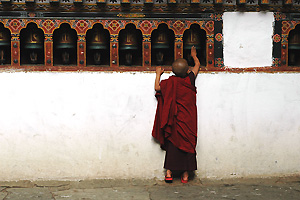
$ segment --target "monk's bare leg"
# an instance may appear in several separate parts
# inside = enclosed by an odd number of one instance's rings
[[[172,177],[172,173],[170,169],[169,171],[168,168],[166,172],[166,177]]]
[[[188,181],[189,175],[188,171],[186,171],[182,174],[182,178],[184,181]]]

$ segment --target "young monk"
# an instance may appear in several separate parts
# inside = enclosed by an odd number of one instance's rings
[[[198,59],[195,47],[192,47],[191,54],[195,64],[191,71],[186,60],[182,58],[176,60],[172,65],[172,70],[175,75],[170,77],[166,80],[159,81],[164,71],[161,67],[157,67],[156,70],[155,89],[158,102],[152,135],[156,139],[160,142],[161,146],[166,152],[164,167],[166,170],[165,181],[171,184],[173,180],[172,171],[182,171],[181,182],[186,183],[188,182],[189,172],[197,169],[196,154],[195,150],[197,139],[197,119],[196,94],[195,79],[198,73],[200,65],[199,59]]]

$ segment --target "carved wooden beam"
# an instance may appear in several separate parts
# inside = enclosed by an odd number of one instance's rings
[[[270,0],[260,0],[260,4],[263,5],[269,5],[270,4]]]
[[[216,5],[220,5],[223,4],[223,0],[214,0],[214,4]]]
[[[242,5],[244,5],[248,2],[245,0],[237,0],[237,4]]]
[[[282,2],[286,5],[292,5],[292,0],[285,0]]]
[[[106,2],[106,0],[96,0],[96,3],[99,4],[105,4]]]

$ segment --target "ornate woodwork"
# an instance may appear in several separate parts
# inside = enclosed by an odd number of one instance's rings
[[[219,71],[226,70],[240,72],[240,69],[229,69],[224,66],[223,51],[222,14],[227,11],[263,11],[274,12],[275,19],[273,41],[273,66],[262,68],[263,71],[281,71],[288,70],[299,71],[300,65],[293,57],[299,57],[298,44],[298,32],[300,20],[300,1],[282,0],[143,0],[9,0],[1,0],[0,7],[0,69],[13,69],[45,71],[49,70],[60,71],[129,71],[133,70],[144,71],[154,70],[156,65],[161,65],[168,68],[175,59],[185,57],[191,66],[193,63],[189,55],[190,46],[196,46],[201,63],[201,71]],[[292,42],[290,38],[294,38]]]
[[[299,61],[300,55],[300,15],[297,13],[274,13],[275,19],[273,42],[273,64],[274,70],[289,71],[300,71],[300,59]]]
[[[214,47],[215,42],[222,42],[222,28],[219,28],[220,32],[215,32],[215,20],[221,21],[221,15],[209,14],[198,14],[198,18],[182,19],[161,19],[161,20],[137,17],[127,19],[127,17],[107,19],[59,19],[55,18],[47,19],[35,17],[27,18],[0,18],[0,25],[3,25],[1,30],[5,30],[10,32],[11,40],[11,66],[7,66],[4,62],[2,68],[8,68],[30,70],[85,70],[89,71],[100,70],[108,70],[123,71],[138,70],[142,71],[149,70],[154,70],[156,65],[161,64],[166,66],[170,66],[173,60],[184,56],[184,51],[188,49],[184,47],[185,39],[184,33],[193,30],[197,35],[199,44],[194,44],[199,46],[199,55],[203,69],[212,69],[216,67],[223,67],[217,59],[222,59],[222,48],[217,51]],[[32,33],[29,31],[28,26],[35,28],[31,30],[39,33],[39,43],[30,43],[35,49],[43,47],[39,53],[43,53],[38,57],[43,59],[38,62],[33,61],[24,45],[28,43],[30,36],[32,39]],[[165,55],[163,64],[158,62],[156,53],[162,49]],[[105,33],[103,36],[99,35],[101,31]],[[100,61],[102,56],[103,62]]]

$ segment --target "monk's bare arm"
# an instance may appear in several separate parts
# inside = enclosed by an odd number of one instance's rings
[[[195,75],[196,77],[199,71],[200,66],[200,62],[197,56],[196,48],[193,46],[191,49],[191,57],[193,58],[195,65],[192,69],[192,70]]]
[[[161,90],[160,85],[160,78],[163,73],[164,73],[164,69],[162,69],[159,65],[157,68],[156,66],[156,71],[155,86],[155,91],[160,91]]]

